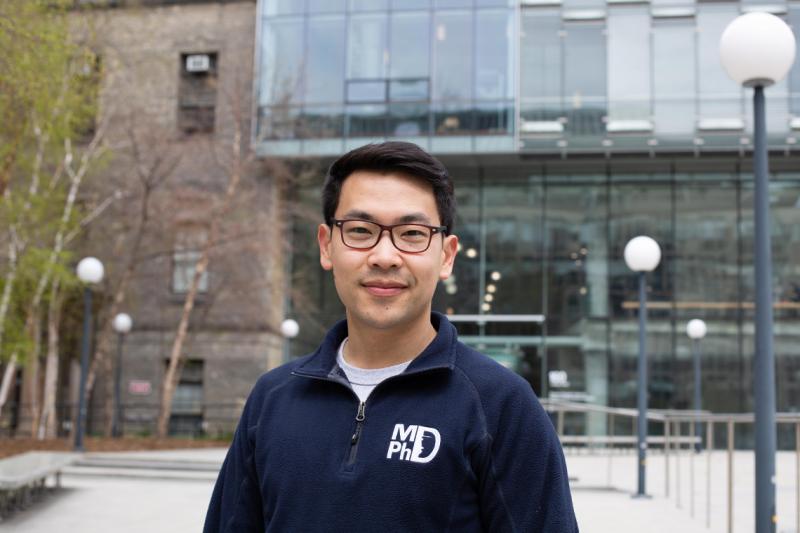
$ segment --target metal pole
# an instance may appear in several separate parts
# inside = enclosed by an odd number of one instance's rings
[[[112,434],[115,438],[120,436],[121,404],[121,375],[122,355],[123,339],[124,337],[122,333],[118,333],[118,339],[117,356],[115,374],[115,383],[114,394],[115,408],[113,414]]]
[[[676,504],[677,508],[682,508],[681,497],[681,445],[682,433],[681,420],[676,420],[676,456],[675,460],[676,466]]]
[[[795,422],[796,457],[796,531],[800,532],[800,422]]]
[[[664,444],[665,464],[665,496],[669,499],[670,491],[670,480],[669,463],[671,443],[670,440],[670,433],[671,421],[666,417],[664,424],[664,430],[665,440]]]
[[[775,492],[774,478],[775,474],[776,431],[775,418],[775,375],[772,339],[773,318],[772,309],[772,271],[768,176],[768,162],[766,142],[764,87],[756,86],[754,94],[754,159],[755,181],[755,240],[756,311],[754,383],[755,399],[755,467],[756,533],[774,533],[776,525]]]
[[[733,533],[733,475],[734,477],[733,464],[734,438],[734,424],[733,420],[728,420],[727,425],[727,442],[728,446],[727,455],[728,484],[727,491],[727,529],[728,533]]]
[[[689,490],[690,506],[690,517],[694,518],[695,512],[695,479],[694,472],[695,464],[694,459],[695,453],[690,452],[694,446],[690,447],[689,467],[690,491]],[[696,437],[695,428],[695,424],[694,422],[690,424],[690,432],[691,440],[693,444]]]
[[[83,332],[81,355],[81,367],[77,418],[75,432],[74,451],[83,452],[84,450],[83,439],[84,423],[86,416],[86,401],[85,394],[89,360],[90,343],[91,323],[92,294],[90,289],[87,285],[84,289],[84,309]]]
[[[699,340],[694,339],[692,342],[692,348],[694,364],[694,408],[697,413],[702,410],[702,398],[701,394],[702,388],[701,372],[700,351]],[[694,424],[694,434],[700,439],[694,445],[696,453],[699,453],[702,449],[702,442],[701,423],[697,419]]]
[[[713,429],[713,421],[709,420],[706,424],[707,435],[706,438],[707,460],[706,477],[706,527],[710,530],[711,510],[711,468],[712,454],[714,446]]]
[[[647,429],[647,373],[645,353],[646,349],[646,281],[644,272],[639,272],[639,335],[638,372],[638,386],[637,395],[638,417],[637,423],[638,429],[637,443],[638,451],[638,483],[636,497],[646,497],[646,457],[647,445],[646,441]]]

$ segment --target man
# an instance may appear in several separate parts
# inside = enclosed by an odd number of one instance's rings
[[[332,328],[316,352],[262,375],[250,396],[214,490],[204,532],[324,532],[396,531],[419,532],[577,532],[563,455],[552,424],[525,380],[457,340],[456,330],[443,315],[430,311],[436,284],[451,275],[458,239],[452,232],[455,205],[452,181],[442,164],[412,143],[388,142],[355,149],[332,164],[323,189],[323,221],[317,234],[322,268],[332,271],[337,292],[346,309],[346,319]]]

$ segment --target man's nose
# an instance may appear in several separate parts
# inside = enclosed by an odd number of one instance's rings
[[[391,234],[389,230],[382,230],[377,243],[371,250],[369,261],[372,266],[385,269],[399,266],[402,260],[399,252],[392,242]]]

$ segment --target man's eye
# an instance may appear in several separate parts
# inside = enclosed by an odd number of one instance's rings
[[[407,229],[402,232],[401,235],[402,238],[408,240],[416,240],[423,239],[427,238],[427,232],[423,230],[414,228],[415,229]]]

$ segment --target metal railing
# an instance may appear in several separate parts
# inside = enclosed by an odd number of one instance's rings
[[[647,439],[648,448],[651,452],[664,455],[664,493],[667,498],[674,497],[679,508],[683,506],[680,475],[681,471],[677,462],[682,456],[689,456],[689,488],[688,501],[690,514],[694,519],[696,508],[695,478],[698,474],[694,459],[705,456],[705,526],[711,528],[712,455],[720,450],[725,454],[726,484],[726,501],[725,506],[726,532],[732,533],[734,525],[734,493],[736,437],[738,428],[741,433],[743,427],[754,422],[754,413],[714,413],[706,411],[668,410],[650,409],[647,415],[649,429]],[[606,453],[609,459],[606,477],[608,488],[615,488],[611,480],[611,458],[614,454],[627,453],[634,457],[637,442],[636,429],[637,413],[636,409],[605,407],[607,406],[552,400],[541,400],[544,407],[554,418],[554,424],[566,453],[583,451],[589,453]],[[777,426],[789,426],[794,428],[794,445],[792,451],[795,457],[793,500],[795,504],[795,529],[800,533],[800,413],[776,413]],[[567,416],[576,414],[605,416],[609,431],[604,435],[574,434],[565,433]],[[618,419],[629,420],[630,433],[617,434]],[[676,461],[675,493],[671,494],[671,460]],[[652,432],[653,425],[662,429],[660,434]],[[724,439],[714,438],[718,432],[724,435]]]
[[[232,435],[243,409],[243,402],[209,403],[192,402],[186,404],[174,403],[170,423],[169,435],[198,438],[215,438],[228,439]],[[148,436],[156,434],[159,407],[158,403],[135,402],[121,403],[120,429],[123,435],[134,436]],[[0,437],[31,437],[32,415],[30,405],[25,403],[19,404],[12,403],[5,406],[0,423]],[[58,404],[57,409],[57,437],[66,437],[70,435],[76,407],[74,404]],[[105,409],[94,406],[90,410],[86,421],[86,430],[88,434],[102,435],[106,426]]]

